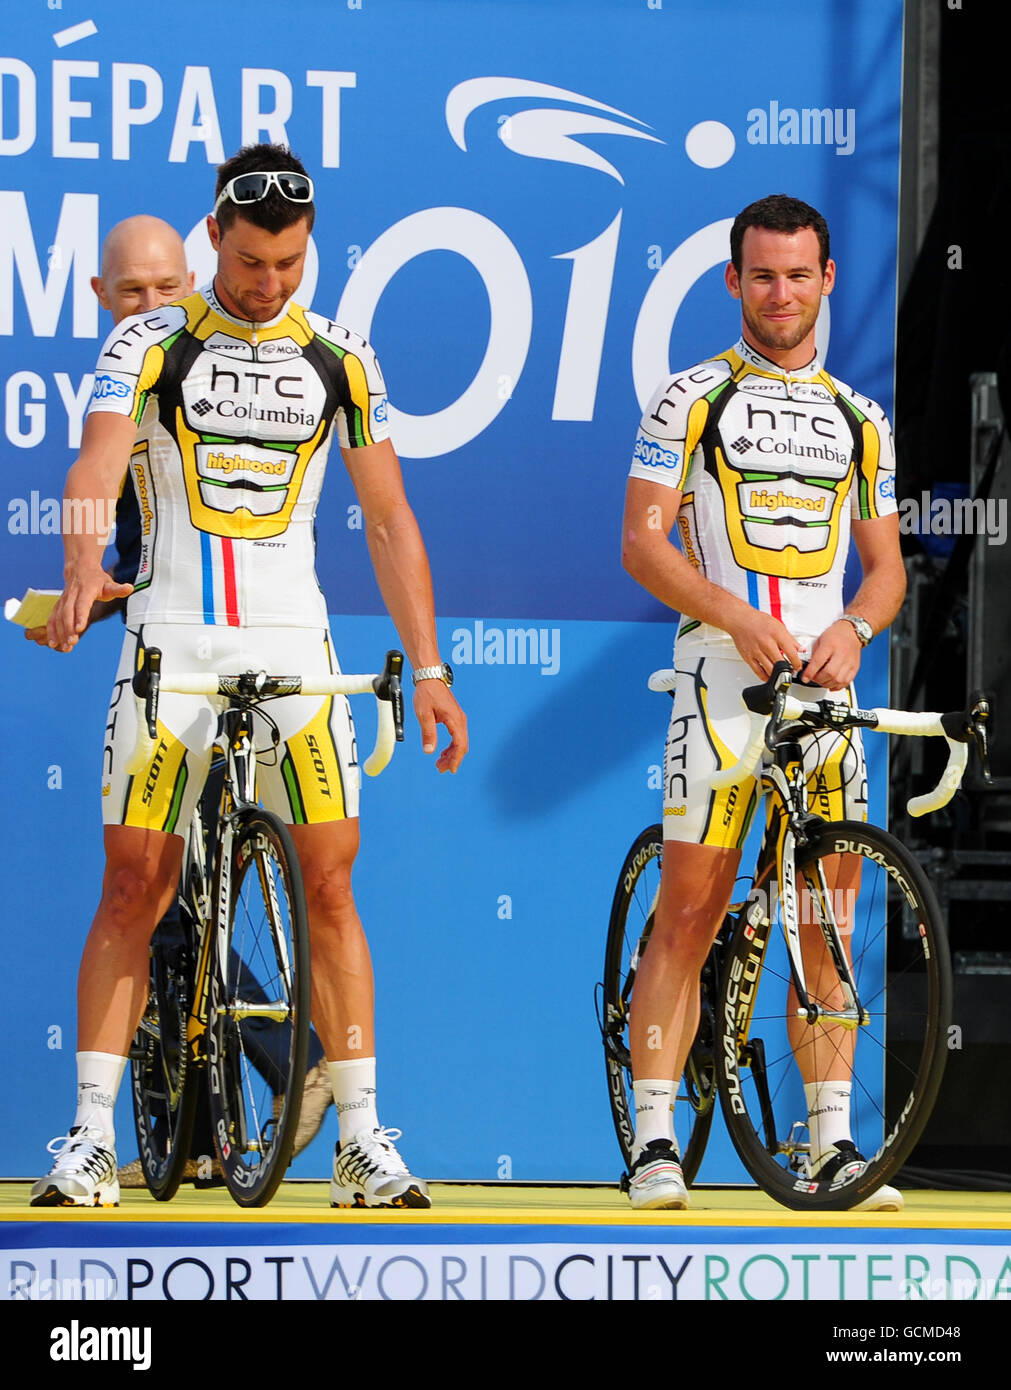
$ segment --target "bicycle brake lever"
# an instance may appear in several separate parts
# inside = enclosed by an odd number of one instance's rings
[[[767,681],[763,684],[744,688],[741,697],[746,706],[752,713],[767,715],[772,713],[778,692],[783,695],[793,679],[795,673],[789,663],[784,660],[775,664]]]
[[[388,651],[383,673],[374,683],[375,692],[378,698],[390,701],[392,708],[396,741],[404,742],[404,709],[402,685],[403,653],[394,649]]]
[[[142,662],[132,681],[132,688],[138,699],[143,699],[145,703],[145,718],[150,738],[154,739],[157,735],[157,716],[160,685],[161,650],[155,647],[143,648]]]
[[[986,784],[991,784],[993,780],[989,763],[988,731],[987,725],[991,714],[991,703],[987,692],[978,691],[973,693],[970,699],[968,726],[980,760],[982,777]]]
[[[962,743],[973,743],[979,755],[983,780],[989,784],[993,781],[989,765],[989,744],[987,724],[991,714],[991,699],[988,693],[975,690],[970,697],[968,706],[962,711],[945,713],[941,717],[941,724],[947,739]]]

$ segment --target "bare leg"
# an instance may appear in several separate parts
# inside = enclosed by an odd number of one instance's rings
[[[351,886],[351,870],[359,845],[359,821],[354,819],[317,825],[291,827],[305,883],[309,921],[312,970],[312,1017],[329,1062],[375,1056],[373,971],[366,938],[354,903]]]
[[[699,1022],[699,984],[701,971],[729,902],[740,854],[737,850],[667,841],[664,847],[660,894],[650,942],[640,964],[633,991],[630,1012],[630,1041],[634,1076],[638,1078],[680,1077]]]
[[[78,1050],[102,1052],[126,1057],[146,1002],[148,990],[150,937],[176,892],[184,843],[178,835],[123,826],[107,826],[105,832],[106,863],[101,899],[83,951],[78,982]]]
[[[787,1032],[804,1082],[851,1081],[857,1030],[834,1024],[812,1026],[797,1017],[798,1001],[792,983],[788,992]],[[814,902],[802,887],[799,900],[801,944],[809,999],[825,1008],[843,1008],[844,1000],[837,972],[825,945]],[[847,958],[852,965],[852,929],[855,906],[860,884],[860,866],[855,856],[828,856],[821,861],[826,885]]]

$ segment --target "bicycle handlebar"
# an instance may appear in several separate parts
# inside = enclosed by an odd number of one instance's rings
[[[149,763],[154,753],[157,736],[157,707],[160,693],[231,697],[251,702],[294,694],[317,696],[375,694],[378,708],[378,723],[375,747],[362,766],[368,775],[377,776],[389,763],[396,743],[404,740],[404,713],[401,680],[404,657],[399,650],[388,651],[383,672],[378,674],[290,676],[269,676],[264,672],[249,672],[233,675],[204,672],[163,673],[161,669],[161,651],[155,647],[144,649],[143,665],[132,681],[138,704],[138,739],[125,767],[127,775],[136,775]]]
[[[944,736],[950,749],[947,763],[934,789],[907,801],[908,814],[919,817],[945,805],[959,788],[968,759],[968,745],[971,739],[979,749],[985,780],[990,781],[987,753],[987,724],[990,714],[990,700],[981,692],[975,692],[965,710],[942,714],[877,708],[861,710],[825,699],[808,703],[786,693],[796,674],[787,662],[779,662],[765,684],[745,688],[741,698],[750,712],[749,732],[744,750],[735,765],[718,771],[709,780],[714,789],[723,789],[754,773],[765,749],[772,750],[782,722],[809,719],[812,727],[821,729],[865,727],[886,733],[916,736]],[[650,690],[671,692],[676,674],[674,670],[655,671],[648,681]]]

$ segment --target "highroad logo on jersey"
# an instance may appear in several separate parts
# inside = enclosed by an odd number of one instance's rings
[[[239,454],[229,454],[222,451],[208,450],[202,466],[209,472],[221,471],[228,475],[235,471],[243,471],[284,478],[288,471],[288,466],[283,458],[263,461],[259,459],[246,458]]]
[[[780,490],[774,493],[764,489],[753,489],[749,500],[751,508],[760,508],[770,510],[778,510],[786,508],[818,512],[824,512],[826,504],[826,496],[806,497],[787,495]]]
[[[200,444],[195,449],[196,469],[202,502],[213,511],[231,513],[242,507],[258,517],[273,516],[284,507],[298,455],[284,451],[264,449],[245,443],[228,447]]]

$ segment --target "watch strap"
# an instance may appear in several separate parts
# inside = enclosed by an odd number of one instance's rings
[[[874,634],[871,626],[866,619],[852,613],[844,613],[840,619],[852,624],[862,646],[866,647],[872,639]]]
[[[415,668],[412,674],[413,683],[417,685],[421,680],[438,679],[448,686],[451,686],[451,676],[445,662],[437,665]]]

